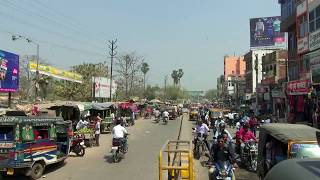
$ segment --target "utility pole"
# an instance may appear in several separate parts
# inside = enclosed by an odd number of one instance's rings
[[[255,66],[256,80],[256,92],[255,90],[256,94],[256,114],[258,114],[258,110],[257,112],[258,108],[258,94],[257,90],[258,84],[258,72],[259,68],[258,65],[259,67],[258,62],[258,54],[255,54]]]
[[[166,74],[164,81],[164,95],[165,99],[164,97],[165,101],[167,97],[167,81],[168,77]]]
[[[109,41],[108,40],[109,44],[108,46],[110,50],[109,53],[111,60],[110,75],[110,102],[112,102],[112,88],[113,84],[112,86],[113,78],[113,61],[114,57],[118,54],[117,53],[115,50],[117,49],[116,43],[117,41],[117,39],[113,40]]]

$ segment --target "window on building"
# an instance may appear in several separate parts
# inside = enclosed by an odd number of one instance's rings
[[[313,10],[309,13],[309,31],[312,32],[316,31],[316,30],[320,29],[320,4],[318,7]]]
[[[299,19],[299,24],[300,22],[299,27],[299,37],[302,38],[307,36],[308,34],[308,24],[307,15],[303,15],[305,16],[301,16]]]
[[[274,65],[273,72],[273,76],[276,76],[277,68],[276,70],[276,65]]]

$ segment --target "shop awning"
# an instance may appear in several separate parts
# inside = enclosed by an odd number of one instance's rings
[[[106,110],[111,108],[112,105],[113,107],[113,103],[111,102],[107,102],[103,103],[94,103],[92,104],[92,108],[90,109],[99,110]]]

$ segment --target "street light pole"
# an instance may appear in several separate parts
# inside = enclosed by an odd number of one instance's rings
[[[28,43],[32,43],[36,45],[37,47],[37,57],[36,64],[37,62],[36,71],[36,76],[35,91],[35,101],[37,100],[38,94],[38,88],[39,84],[38,86],[39,78],[39,44],[34,42],[34,41],[29,38],[26,37],[21,35],[12,35],[12,41],[14,41],[20,39],[25,39]]]

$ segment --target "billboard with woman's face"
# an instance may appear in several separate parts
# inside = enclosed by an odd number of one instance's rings
[[[18,90],[19,84],[19,56],[15,54],[1,50],[0,51],[0,92],[14,92]]]

